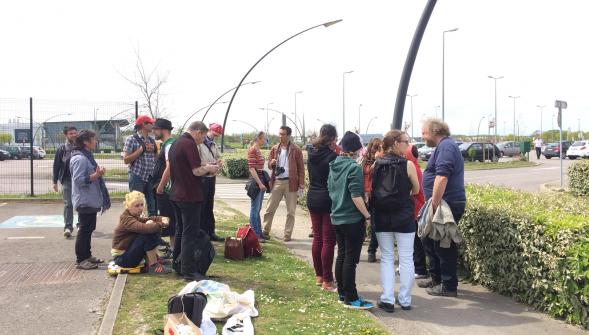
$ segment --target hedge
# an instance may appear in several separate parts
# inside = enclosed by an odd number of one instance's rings
[[[223,166],[221,170],[222,175],[232,179],[243,178],[247,178],[249,175],[248,163],[246,158],[242,156],[234,155],[223,155]]]
[[[589,160],[584,160],[577,162],[573,163],[568,169],[569,185],[570,191],[575,194],[581,196],[589,196]]]
[[[589,328],[589,217],[589,205],[587,201],[565,194],[531,194],[498,187],[469,185],[467,189],[467,209],[460,225],[465,240],[461,247],[461,260],[469,269],[472,280],[502,294],[511,296],[516,300],[530,305],[555,317],[564,318],[569,322]]]

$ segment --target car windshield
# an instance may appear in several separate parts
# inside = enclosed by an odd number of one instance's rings
[[[460,150],[464,150],[468,149],[471,144],[472,143],[466,142],[468,143],[462,143],[459,147]]]
[[[574,142],[571,146],[584,146],[586,142],[584,141],[578,141]]]

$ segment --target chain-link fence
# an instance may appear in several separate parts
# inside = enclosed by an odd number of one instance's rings
[[[109,190],[115,192],[123,192],[128,190],[127,166],[124,164],[121,153],[125,138],[133,132],[133,122],[137,113],[137,102],[105,102],[28,99],[0,99],[0,195],[40,195],[52,193],[53,162],[56,149],[66,141],[63,132],[65,126],[75,126],[78,130],[91,129],[96,132],[98,144],[94,155],[99,165],[106,167],[106,183]]]

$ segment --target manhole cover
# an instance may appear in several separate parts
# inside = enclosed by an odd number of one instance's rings
[[[71,262],[64,262],[62,263],[22,263],[0,264],[0,287],[7,286],[21,286],[43,284],[55,284],[76,281],[81,281],[84,277],[84,271],[76,269],[75,264]]]

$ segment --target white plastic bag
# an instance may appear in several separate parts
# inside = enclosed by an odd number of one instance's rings
[[[222,331],[222,335],[232,335],[236,334],[245,335],[254,335],[254,328],[249,315],[245,314],[236,314],[231,317],[224,326]]]
[[[213,321],[203,312],[203,315],[200,328],[203,334],[204,335],[217,335],[216,327]]]

